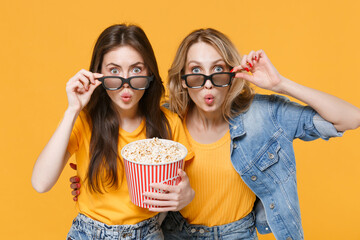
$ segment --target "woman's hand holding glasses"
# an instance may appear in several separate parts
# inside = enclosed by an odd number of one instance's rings
[[[235,78],[242,78],[252,83],[261,88],[274,91],[280,93],[282,92],[281,88],[281,84],[284,79],[273,65],[263,50],[255,51],[251,51],[248,55],[244,55],[239,66],[234,67],[231,71],[236,73]],[[247,73],[243,71],[251,72],[251,75]]]
[[[80,112],[86,105],[88,103],[93,92],[101,83],[101,82],[96,79],[103,76],[103,74],[95,73],[82,69],[74,76],[67,82],[66,89],[68,100],[68,108],[77,112]]]

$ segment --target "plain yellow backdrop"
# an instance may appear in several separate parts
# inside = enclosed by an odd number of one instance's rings
[[[79,69],[89,67],[92,48],[101,31],[112,24],[125,22],[139,24],[146,32],[154,48],[164,81],[178,45],[184,36],[194,29],[205,27],[216,28],[229,36],[243,55],[252,50],[264,49],[281,74],[297,82],[335,95],[360,107],[360,13],[360,5],[357,0],[327,1],[305,0],[301,1],[283,0],[268,1],[218,0],[150,1],[140,0],[136,1],[82,0],[75,1],[16,0],[2,2],[0,19],[1,33],[0,53],[1,57],[1,77],[0,100],[1,105],[0,134],[1,165],[0,172],[0,219],[1,239],[64,239],[76,214],[69,187],[69,177],[76,173],[67,166],[55,187],[49,193],[39,194],[33,189],[30,181],[33,165],[38,155],[53,133],[67,106],[65,84]],[[327,141],[303,142],[296,140],[298,186],[305,239],[360,239],[360,191],[360,161],[359,144],[360,130],[345,132],[344,137]],[[276,239],[271,235],[259,235],[259,239]]]

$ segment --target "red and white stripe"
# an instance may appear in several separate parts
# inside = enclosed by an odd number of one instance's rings
[[[162,183],[170,185],[176,185],[180,183],[181,179],[177,174],[177,170],[183,168],[183,159],[174,162],[162,164],[142,164],[128,161],[124,159],[125,170],[129,192],[131,200],[134,204],[140,207],[146,208],[151,207],[143,203],[144,199],[143,192],[160,192],[157,190],[155,190],[149,187],[149,183]]]

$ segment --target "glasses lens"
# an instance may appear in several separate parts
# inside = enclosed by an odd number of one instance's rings
[[[122,82],[123,81],[119,78],[105,78],[104,80],[104,84],[106,88],[111,89],[109,90],[117,89],[121,86]]]
[[[221,86],[228,85],[230,82],[231,76],[229,74],[225,73],[220,73],[218,74],[214,74],[212,77],[212,78],[214,85]]]
[[[187,75],[186,81],[188,86],[191,87],[199,87],[203,84],[204,80],[204,76],[200,75],[189,75],[188,77]]]
[[[131,87],[139,89],[143,89],[147,88],[148,84],[148,79],[145,77],[135,77],[130,80]]]

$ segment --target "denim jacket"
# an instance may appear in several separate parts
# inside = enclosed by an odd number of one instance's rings
[[[286,97],[275,95],[256,95],[249,109],[230,120],[231,150],[231,160],[234,167],[244,181],[256,195],[258,199],[254,207],[256,218],[256,226],[259,233],[264,234],[272,232],[278,240],[295,240],[304,239],[297,191],[296,166],[293,145],[293,139],[298,138],[308,141],[320,138],[327,140],[331,137],[343,135],[337,131],[333,125],[320,117],[311,107],[302,105],[289,101]]]

